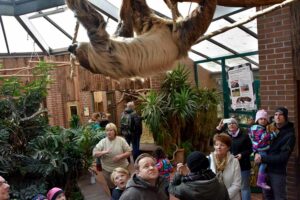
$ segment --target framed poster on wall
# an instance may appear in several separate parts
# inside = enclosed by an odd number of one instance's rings
[[[251,66],[250,62],[245,64],[239,65],[238,66],[230,67],[227,72],[228,82],[228,86],[230,90],[231,108],[231,109],[235,110],[239,109],[244,110],[256,110],[257,108],[256,104],[255,103],[255,95],[253,89],[253,84],[254,80]]]

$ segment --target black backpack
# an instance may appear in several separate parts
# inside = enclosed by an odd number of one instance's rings
[[[121,134],[124,136],[130,136],[132,134],[131,131],[131,125],[132,121],[131,121],[132,119],[131,114],[126,112],[123,112],[121,116]]]

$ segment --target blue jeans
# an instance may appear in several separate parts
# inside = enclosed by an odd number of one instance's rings
[[[259,168],[259,173],[264,174],[266,173],[266,170],[267,164],[263,163],[260,163]],[[259,153],[261,156],[265,156],[268,154],[264,151],[260,151]]]
[[[286,175],[282,175],[270,173],[267,173],[267,183],[270,187],[271,185],[271,190],[263,190],[263,193],[265,200],[286,200]]]
[[[134,135],[132,138],[132,151],[133,159],[135,162],[136,158],[140,155],[140,141],[141,135]]]
[[[250,183],[250,170],[245,170],[241,171],[241,179],[242,177],[241,188],[242,200],[251,200],[251,196]]]

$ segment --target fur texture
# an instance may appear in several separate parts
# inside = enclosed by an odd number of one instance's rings
[[[131,38],[117,37],[110,37],[105,29],[106,23],[103,17],[85,0],[66,0],[68,7],[73,11],[80,22],[86,28],[91,43],[81,43],[79,46],[75,45],[68,49],[75,54],[80,64],[87,69],[94,73],[98,73],[106,75],[116,79],[137,76],[148,76],[157,72],[168,70],[173,64],[177,60],[185,56],[190,48],[199,37],[205,33],[212,19],[216,6],[217,0],[199,0],[199,6],[193,11],[189,17],[177,22],[174,30],[172,21],[160,18],[155,15],[146,4],[145,0],[123,0],[120,15],[122,20],[116,33]],[[138,36],[132,37],[134,31]]]

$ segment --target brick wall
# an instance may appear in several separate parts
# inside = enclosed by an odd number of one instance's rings
[[[288,108],[290,120],[293,122],[297,122],[298,115],[297,110],[297,88],[295,71],[296,67],[293,63],[292,52],[292,41],[291,36],[294,30],[291,18],[290,7],[286,7],[259,18],[257,22],[258,26],[259,59],[260,63],[261,96],[261,107],[267,110],[270,114],[274,113],[275,108],[279,106],[284,106]],[[295,150],[292,155],[289,161],[288,168],[287,188],[288,194],[288,199],[298,199],[298,192],[299,188],[296,187],[299,178],[297,178],[297,172],[299,165],[297,162],[298,158],[297,151],[298,147],[296,146]],[[297,124],[295,123],[296,127],[297,129]]]
[[[66,125],[66,119],[65,121],[66,115],[66,110],[64,100],[64,98],[61,91],[62,87],[61,83],[57,80],[60,80],[59,76],[60,72],[60,70],[53,70],[51,73],[51,79],[53,80],[51,84],[49,84],[48,89],[48,94],[46,98],[48,112],[49,118],[49,124],[51,125],[55,125],[65,127]]]

